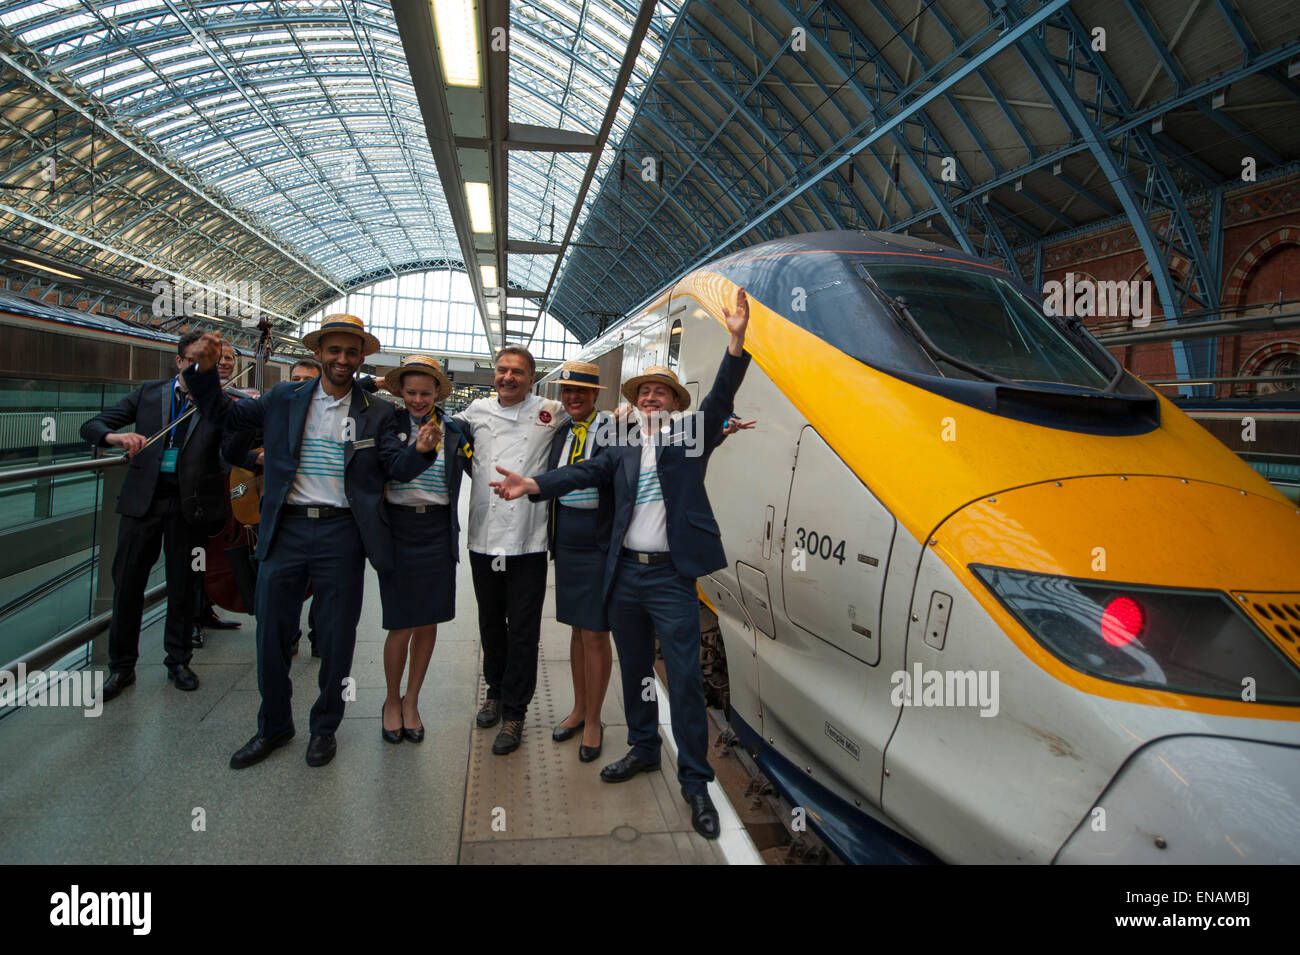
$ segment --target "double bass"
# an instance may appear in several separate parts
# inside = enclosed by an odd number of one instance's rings
[[[204,582],[205,591],[213,604],[236,613],[252,614],[256,580],[256,528],[260,520],[262,477],[260,465],[252,470],[232,465],[228,481],[227,514],[225,523],[220,531],[209,538],[207,571]],[[271,322],[264,316],[258,326],[261,333],[255,353],[254,386],[258,395],[264,392],[264,371],[271,345]]]

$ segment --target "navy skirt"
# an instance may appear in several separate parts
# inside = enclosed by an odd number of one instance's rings
[[[597,510],[573,508],[557,503],[556,510],[555,556],[556,616],[560,623],[594,631],[606,631],[610,629],[603,596],[603,586],[608,540],[597,533]]]
[[[379,574],[382,609],[382,627],[387,630],[402,630],[448,621],[454,617],[455,574],[456,565],[451,556],[448,506],[431,505],[423,514],[386,503],[394,548],[395,568]]]

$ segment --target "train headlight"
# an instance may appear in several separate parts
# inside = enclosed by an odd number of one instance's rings
[[[1248,699],[1281,704],[1300,704],[1300,671],[1222,592],[1155,587],[1077,579],[974,564],[971,569],[1036,640],[1071,667],[1108,680],[1159,689],[1239,700]]]

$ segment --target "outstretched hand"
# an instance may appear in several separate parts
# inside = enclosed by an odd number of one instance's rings
[[[752,429],[756,424],[756,419],[751,420],[746,422],[741,420],[739,416],[733,415],[727,421],[723,429],[723,434],[728,436],[742,429]]]
[[[539,490],[535,480],[524,477],[501,467],[497,465],[496,470],[505,477],[500,482],[489,482],[489,486],[501,497],[506,500],[513,500],[528,494],[535,494]]]
[[[743,345],[749,319],[749,304],[744,287],[737,289],[736,300],[736,306],[734,311],[724,306],[724,322],[732,337],[729,350],[733,356],[739,357],[743,350]]]

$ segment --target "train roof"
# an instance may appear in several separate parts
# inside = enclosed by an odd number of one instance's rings
[[[7,313],[23,317],[41,319],[86,328],[127,335],[173,344],[179,339],[176,334],[162,332],[126,322],[114,317],[39,301],[26,296],[0,290],[0,314]]]

